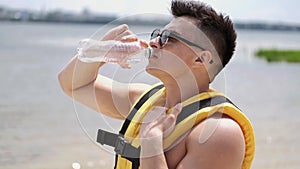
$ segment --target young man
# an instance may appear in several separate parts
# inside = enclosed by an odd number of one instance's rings
[[[146,68],[147,72],[161,80],[162,84],[151,87],[145,84],[124,84],[105,77],[98,74],[98,70],[104,63],[84,63],[78,60],[76,55],[63,69],[58,76],[63,91],[70,96],[89,107],[108,116],[124,120],[125,122],[120,132],[120,137],[124,138],[128,150],[118,151],[119,142],[113,143],[116,148],[117,155],[115,168],[172,169],[194,168],[203,169],[242,169],[250,168],[254,153],[254,136],[251,124],[239,109],[232,104],[224,95],[209,88],[209,84],[228,62],[232,56],[235,48],[236,35],[231,20],[221,14],[217,14],[212,8],[200,2],[194,1],[172,1],[171,9],[174,19],[162,29],[153,31],[150,43],[140,41],[141,46],[147,47],[149,44],[153,50],[149,58],[149,63]],[[101,41],[113,40],[127,43],[138,40],[128,29],[127,25],[121,25],[108,32]],[[126,152],[138,152],[138,157],[128,156],[121,153]],[[111,57],[122,54],[122,51],[112,53]]]

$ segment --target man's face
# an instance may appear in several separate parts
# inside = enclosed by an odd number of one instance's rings
[[[161,37],[159,36],[150,41],[150,46],[154,49],[149,59],[149,63],[146,69],[148,73],[153,75],[159,78],[171,77],[176,79],[176,77],[181,76],[190,71],[191,66],[193,65],[194,61],[197,57],[197,53],[202,50],[195,47],[192,47],[181,41],[175,38],[170,37],[166,43],[162,45],[159,41]],[[195,36],[199,30],[194,24],[195,21],[193,19],[186,17],[179,17],[174,19],[160,31],[162,32],[165,30],[173,31],[180,36],[190,41],[199,44],[199,37]]]

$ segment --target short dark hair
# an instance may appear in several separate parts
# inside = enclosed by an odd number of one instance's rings
[[[174,17],[186,16],[190,17],[195,18],[196,22],[196,26],[203,31],[210,40],[214,46],[222,62],[223,68],[228,63],[232,56],[235,50],[236,44],[236,33],[234,29],[233,24],[229,16],[225,16],[221,13],[219,14],[210,6],[202,2],[197,1],[183,0],[172,0],[171,7],[171,12]]]

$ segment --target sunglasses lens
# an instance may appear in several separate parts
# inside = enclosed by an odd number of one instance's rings
[[[151,33],[150,40],[157,38],[160,34],[160,31],[159,30],[155,30]]]
[[[164,31],[161,35],[161,45],[163,46],[167,41],[169,37],[170,33],[168,31]]]
[[[160,42],[159,42],[161,46],[165,45],[165,42],[166,44],[170,35],[170,32],[166,30],[164,31],[160,34],[160,30],[158,29],[157,29],[155,30],[151,33],[150,40],[157,38],[159,35],[160,37]]]

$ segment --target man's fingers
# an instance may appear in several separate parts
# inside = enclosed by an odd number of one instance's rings
[[[147,41],[143,40],[140,40],[140,45],[145,48],[148,48],[149,45]]]
[[[120,40],[124,37],[129,36],[134,34],[129,30],[127,30],[119,34],[117,35],[119,36],[116,36],[115,40]]]
[[[163,128],[163,137],[166,137],[171,134],[175,127],[176,119],[176,115],[174,114],[170,114],[168,115],[167,115],[164,121]]]
[[[164,137],[168,136],[173,130],[174,129],[176,120],[178,116],[182,109],[182,105],[183,104],[179,103],[178,104],[174,106],[174,108],[170,111],[172,112],[168,114],[165,120],[164,125]]]
[[[143,120],[143,125],[142,129],[148,128],[148,130],[149,130],[153,128],[160,128],[163,133],[163,137],[167,137],[174,129],[176,120],[179,113],[181,112],[182,108],[182,104],[180,103],[170,109],[170,113],[167,114],[166,112],[167,108],[163,107],[155,107],[147,113],[147,114]]]
[[[160,121],[159,117],[160,118],[163,114],[164,115],[166,111],[166,108],[164,107],[158,107],[158,106],[149,111],[145,117],[144,116],[143,123],[150,123],[154,121]]]
[[[121,63],[120,66],[125,69],[130,69],[131,67],[131,65],[126,63]]]
[[[129,28],[128,25],[124,24],[121,25],[116,27],[111,30],[111,33],[114,39],[116,38],[125,32],[128,31]]]
[[[138,40],[138,37],[136,35],[132,34],[125,36],[120,39],[121,42],[134,42]]]
[[[113,28],[104,35],[102,39],[103,41],[107,40],[111,40],[115,39],[121,34],[129,29],[128,26],[129,25],[123,24],[118,26],[114,28]]]
[[[166,112],[169,114],[174,114],[176,118],[177,118],[177,117],[181,111],[182,109],[182,103],[179,103],[175,105],[171,110],[171,112]]]

